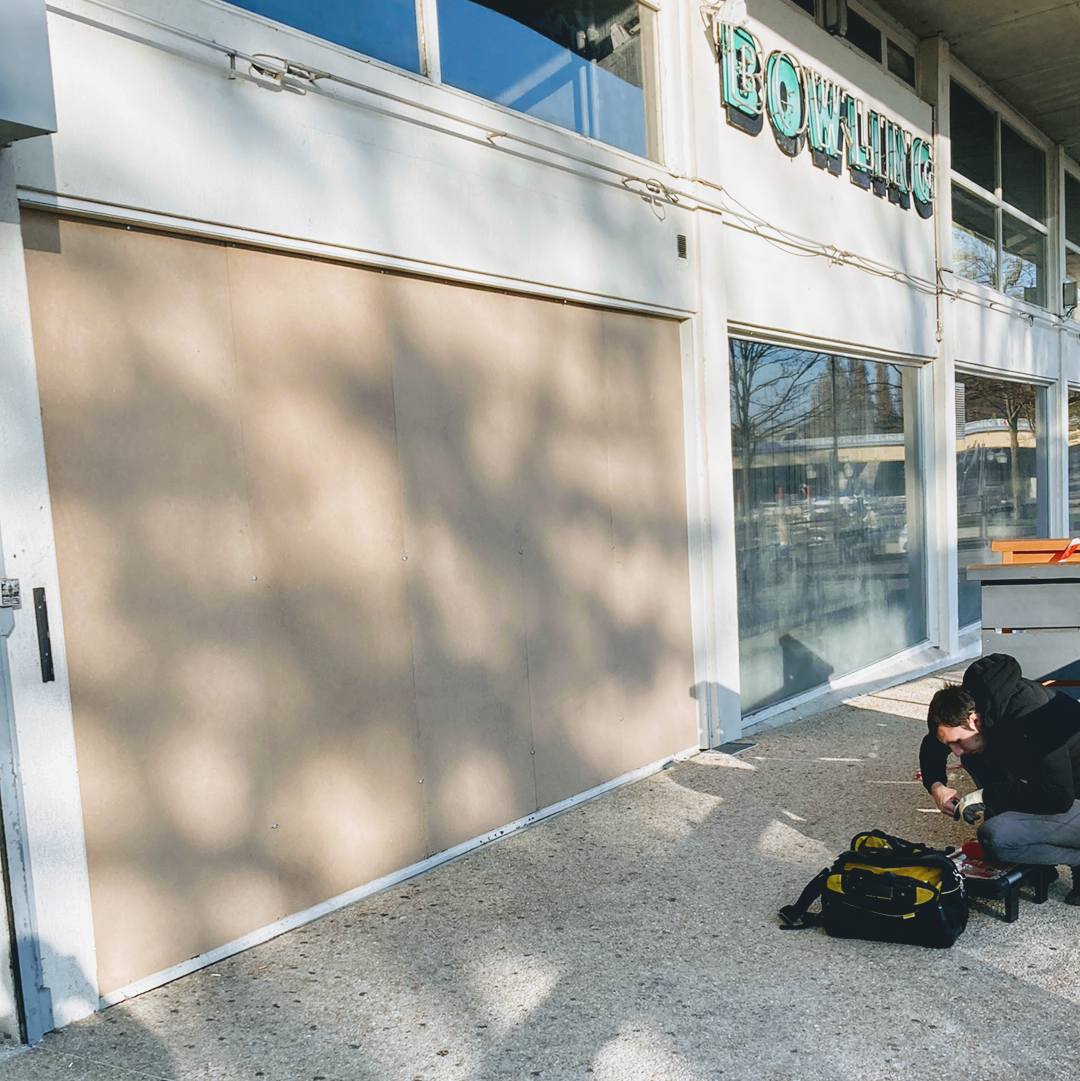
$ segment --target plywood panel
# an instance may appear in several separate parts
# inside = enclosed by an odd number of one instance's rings
[[[521,563],[523,515],[519,474],[533,453],[535,417],[531,401],[531,374],[540,345],[529,333],[529,301],[432,282],[397,281],[394,308],[401,322],[394,382],[407,527],[406,543],[418,718],[421,730],[430,844],[434,852],[536,811]]]
[[[155,972],[423,857],[424,843],[401,558],[400,513],[388,351],[380,353],[358,314],[379,307],[341,268],[160,236],[34,217],[28,223],[28,256],[70,656],[102,992]]]
[[[101,988],[105,992],[265,924],[282,913],[276,871],[264,848],[267,759],[262,730],[266,707],[258,599],[252,585],[252,547],[236,400],[224,248],[176,238],[27,215],[27,261],[78,751]]]
[[[265,594],[266,689],[273,707],[266,723],[273,750],[273,841],[288,911],[299,910],[425,857],[409,618],[405,603],[405,569],[391,368],[401,345],[389,279],[379,274],[317,261],[232,248],[228,255],[247,467],[256,537],[259,587]]]
[[[696,711],[691,692],[693,682],[685,484],[685,457],[679,331],[674,322],[609,312],[603,314],[607,421],[614,564],[612,609],[620,629],[614,663],[622,686],[622,768],[627,771],[697,743]]]
[[[526,533],[525,564],[529,654],[539,803],[547,805],[620,774],[620,688],[612,665],[620,632],[613,603],[614,577],[603,326],[601,313],[587,308],[549,305],[536,311],[533,337],[544,345],[537,369],[534,394],[543,422],[526,477],[528,506],[533,510]]]
[[[525,553],[530,679],[536,747],[538,800],[546,806],[695,742],[689,619],[681,394],[677,329],[673,323],[556,306],[537,333],[546,346],[535,397],[544,404],[545,427],[528,474],[528,504],[533,510],[533,529]]]
[[[692,684],[678,332],[674,324],[293,257],[28,214],[25,232],[86,820],[102,992],[114,989],[694,743]]]

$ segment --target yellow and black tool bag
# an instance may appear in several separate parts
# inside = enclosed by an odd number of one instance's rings
[[[876,830],[855,835],[849,850],[810,882],[797,901],[780,910],[781,928],[786,930],[821,925],[830,936],[868,939],[942,948],[951,947],[967,925],[967,906],[962,875],[948,853],[920,843],[910,842]],[[821,914],[807,911],[820,896]]]

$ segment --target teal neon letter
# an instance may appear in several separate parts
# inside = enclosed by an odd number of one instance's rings
[[[843,140],[841,103],[843,95],[839,87],[810,69],[804,69],[804,87],[807,112],[807,130],[808,140],[812,148],[833,158],[840,154]]]
[[[848,94],[845,99],[844,109],[848,164],[850,168],[865,171],[870,168],[870,155],[864,135],[864,107],[862,101]]]
[[[887,166],[887,182],[897,191],[907,193],[911,191],[911,167],[912,143],[911,136],[898,125],[888,121],[886,125]]]
[[[763,94],[760,50],[754,36],[744,28],[722,23],[721,37],[722,67],[722,89],[724,103],[751,117],[760,115],[763,108]]]
[[[866,130],[866,139],[869,148],[870,162],[870,174],[877,179],[885,179],[886,173],[885,135],[884,131],[885,119],[875,111],[869,111]]]
[[[929,204],[933,201],[934,187],[934,172],[931,147],[929,143],[919,138],[915,138],[912,145],[911,160],[912,191],[916,200],[924,204]]]
[[[787,53],[773,52],[768,58],[766,69],[766,100],[770,120],[775,130],[781,135],[794,138],[803,132],[806,119],[800,64]]]

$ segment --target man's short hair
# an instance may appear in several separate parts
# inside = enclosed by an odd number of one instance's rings
[[[928,707],[927,726],[931,735],[936,735],[938,728],[965,726],[971,713],[976,709],[975,701],[970,693],[959,684],[952,684],[944,687],[933,696]]]

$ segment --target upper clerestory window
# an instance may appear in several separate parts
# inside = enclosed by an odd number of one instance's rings
[[[360,3],[355,0],[228,0],[234,5],[363,54],[415,73],[421,72],[415,0],[379,0],[375,2]]]
[[[950,83],[950,124],[952,156],[952,265],[959,276],[1044,307],[1051,300],[1048,284],[1047,166],[1046,151],[1025,137],[996,110],[987,106],[956,81]]]
[[[1065,280],[1080,287],[1080,180],[1066,171],[1064,178],[1063,200],[1065,245]],[[1066,303],[1067,314],[1080,321],[1080,305],[1067,298]]]
[[[485,4],[465,0],[437,0],[441,73],[444,82],[514,109],[645,157],[651,148],[647,125],[648,44],[651,11],[640,3],[623,0],[578,0],[573,4],[552,4],[491,0]]]
[[[653,9],[635,0],[575,0],[574,4],[503,0],[377,0],[230,0],[232,4],[401,68],[423,74],[496,103],[641,156],[659,157],[654,84]],[[421,50],[418,11],[425,10],[424,26],[437,26],[437,35]]]
[[[798,5],[811,14],[816,14],[817,21],[830,33],[843,39],[912,88],[916,86],[916,69],[913,48],[914,42],[901,44],[896,31],[888,29],[885,23],[865,8],[859,10],[846,0],[794,0]]]

